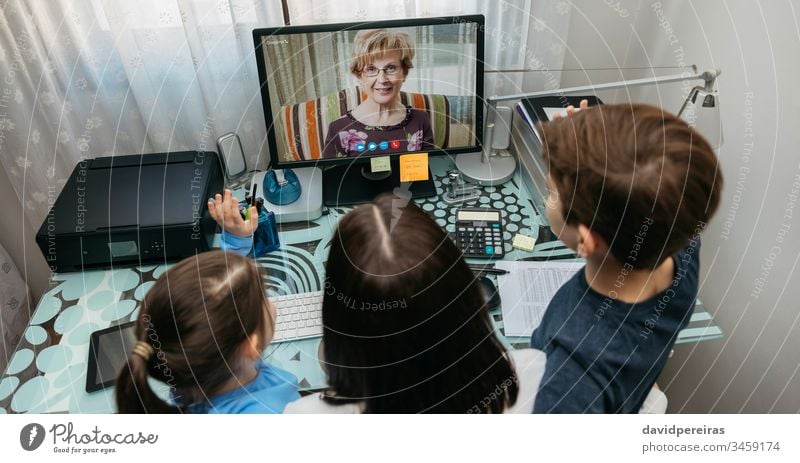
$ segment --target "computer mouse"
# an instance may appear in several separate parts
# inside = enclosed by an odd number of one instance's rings
[[[487,303],[487,308],[491,309],[499,306],[501,302],[499,292],[496,286],[493,281],[489,278],[485,276],[481,276],[478,280],[481,288],[481,291]]]

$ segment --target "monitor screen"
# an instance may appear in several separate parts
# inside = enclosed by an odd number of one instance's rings
[[[455,154],[480,150],[482,132],[483,52],[483,15],[257,29],[253,33],[272,165],[285,167],[323,164],[416,152]]]

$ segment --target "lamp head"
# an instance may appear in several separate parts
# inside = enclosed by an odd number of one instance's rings
[[[716,150],[720,148],[723,142],[723,135],[720,111],[720,107],[719,95],[716,89],[710,89],[707,84],[705,87],[696,87],[692,89],[678,114],[684,120],[692,127],[705,137],[711,146]]]

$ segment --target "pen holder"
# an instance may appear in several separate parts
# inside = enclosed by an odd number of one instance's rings
[[[279,248],[280,244],[276,219],[274,213],[275,212],[262,212],[259,216],[258,226],[254,236],[254,253],[255,257],[260,257]]]

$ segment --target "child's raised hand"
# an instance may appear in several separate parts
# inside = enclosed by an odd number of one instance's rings
[[[253,205],[249,209],[250,215],[248,220],[244,220],[239,212],[238,201],[235,197],[233,197],[230,190],[226,189],[224,195],[216,194],[214,200],[209,200],[208,205],[210,214],[223,230],[234,235],[246,237],[252,235],[258,227],[258,214],[257,210]]]
[[[584,110],[589,108],[588,100],[584,99],[579,103],[579,107],[577,110],[573,105],[569,105],[566,109],[567,117],[571,116],[578,110]],[[561,119],[559,118],[563,117],[558,113],[554,115],[553,120]]]

